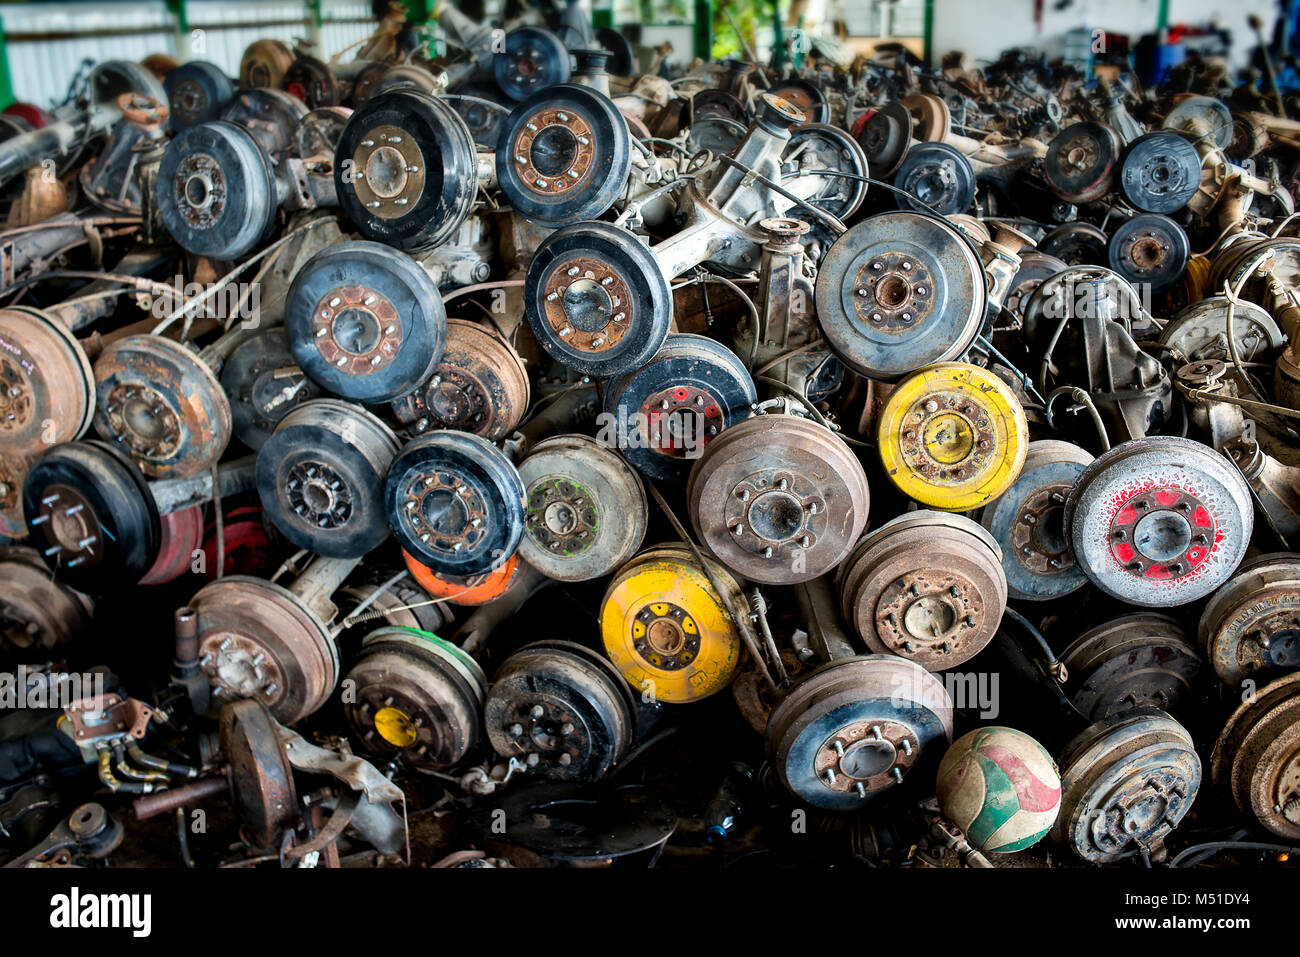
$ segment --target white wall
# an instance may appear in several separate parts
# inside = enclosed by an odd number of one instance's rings
[[[1055,11],[1056,0],[1045,0],[1041,35],[1034,21],[1034,0],[935,0],[933,48],[936,58],[957,48],[979,59],[993,59],[1004,49],[1019,46],[1034,46],[1044,50],[1050,58],[1061,56],[1065,31],[1080,26],[1129,35],[1134,43],[1143,34],[1155,31],[1160,0],[1075,0],[1065,11]],[[1170,0],[1170,23],[1199,23],[1214,19],[1232,32],[1234,65],[1243,66],[1255,41],[1246,21],[1251,12],[1263,18],[1267,36],[1271,30],[1277,8],[1276,0]]]

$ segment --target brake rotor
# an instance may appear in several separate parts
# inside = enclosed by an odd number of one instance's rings
[[[672,482],[682,481],[703,451],[722,431],[747,417],[758,396],[751,376],[734,352],[708,337],[682,333],[670,335],[652,359],[635,370],[609,383],[605,388],[604,412],[613,418],[614,436],[600,435],[603,444],[616,446],[627,461],[651,479]]]
[[[198,354],[172,340],[154,335],[132,335],[107,344],[94,364],[98,410],[94,422],[97,434],[114,442],[135,460],[146,477],[161,479],[190,477],[207,471],[223,454],[231,437],[233,425],[231,405],[217,378]]]
[[[1214,296],[1193,303],[1180,311],[1166,324],[1157,342],[1181,353],[1189,362],[1206,360],[1231,361],[1231,352],[1228,342],[1228,316],[1229,300],[1223,296]],[[1286,345],[1286,338],[1268,311],[1250,302],[1239,300],[1233,309],[1233,335],[1238,356],[1245,362],[1267,362]]]
[[[191,61],[180,65],[169,72],[164,82],[169,108],[169,123],[173,131],[180,132],[193,126],[218,120],[221,112],[234,96],[234,85],[221,69],[214,64],[204,61]]]
[[[1246,679],[1267,680],[1282,672],[1300,669],[1300,554],[1273,553],[1260,556],[1245,562],[1234,577],[1209,599],[1202,614],[1198,630],[1199,643],[1219,678],[1227,685],[1240,687]]]
[[[295,56],[287,45],[282,41],[273,39],[264,39],[253,42],[245,50],[240,61],[239,80],[241,87],[258,87],[277,88],[281,86],[285,73],[294,62]]]
[[[586,375],[612,377],[641,367],[655,354],[667,336],[672,319],[672,294],[668,279],[653,252],[629,232],[611,224],[593,221],[556,229],[537,249],[527,273],[524,295],[527,320],[540,345],[555,361]]]
[[[610,663],[594,651],[569,641],[547,640],[526,645],[504,661],[495,676],[485,703],[484,720],[491,745],[500,756],[522,760],[531,771],[547,777],[574,780],[597,780],[609,771],[631,745],[635,728],[635,701],[629,688]]]
[[[411,554],[404,551],[403,555],[407,569],[419,586],[433,598],[462,606],[480,606],[493,602],[508,592],[521,578],[528,566],[522,560],[517,552],[496,569],[483,574],[471,576],[458,576],[441,574],[422,564]]]
[[[412,392],[432,376],[445,348],[446,318],[442,300],[431,277],[412,258],[379,243],[362,240],[338,243],[317,253],[298,271],[287,295],[286,330],[295,360],[304,373],[324,389],[341,397],[367,403],[389,401]]]
[[[1055,841],[1067,843],[1083,859],[1095,864],[1115,862],[1139,849],[1148,849],[1164,841],[1189,811],[1198,793],[1202,775],[1201,762],[1189,733],[1176,721],[1157,709],[1143,709],[1116,715],[1091,725],[1068,744],[1062,754],[1061,806],[1052,835]]]
[[[487,694],[487,680],[477,662],[458,647],[432,633],[412,628],[386,627],[369,633],[346,679],[354,683],[355,695],[344,702],[344,713],[367,749],[386,758],[401,755],[410,765],[435,769],[450,767],[459,762],[482,737],[481,711]]]
[[[1240,812],[1253,814],[1260,824],[1272,833],[1290,840],[1300,839],[1300,674],[1292,674],[1273,681],[1248,697],[1232,714],[1216,742],[1210,761],[1211,779],[1216,785],[1228,787]]]
[[[340,93],[338,81],[329,65],[314,57],[306,55],[299,55],[286,70],[279,86],[296,99],[303,101],[312,110],[324,107],[337,106],[340,102]]]
[[[0,309],[0,448],[15,458],[36,454],[48,446],[78,438],[88,429],[95,412],[94,373],[82,345],[61,322],[36,309],[17,308]]]
[[[1002,565],[1007,578],[1009,596],[1015,599],[1037,601],[1053,599],[1072,593],[1086,583],[1086,578],[1077,565],[1067,539],[1064,521],[1064,503],[1082,471],[1094,459],[1090,453],[1073,444],[1055,440],[1041,440],[1028,443],[1024,464],[1014,482],[1004,493],[979,512],[978,520],[995,538],[1002,551]]]
[[[1200,183],[1201,161],[1195,146],[1181,134],[1167,131],[1158,131],[1145,134],[1128,144],[1121,166],[1118,186],[1128,202],[1143,212],[1168,214],[1183,208],[1196,193]]]
[[[1066,503],[1066,528],[1079,565],[1094,584],[1109,595],[1132,604],[1149,607],[1174,607],[1206,596],[1230,577],[1244,555],[1252,533],[1254,513],[1250,489],[1236,467],[1199,441],[1161,435],[1123,443],[1100,455],[1083,473]]]
[[[1069,264],[1055,256],[1045,254],[1040,251],[1027,251],[1020,254],[1021,264],[1004,297],[1004,307],[1014,314],[1019,315],[1035,290],[1046,280],[1052,276],[1067,269]]]
[[[963,213],[974,203],[976,184],[974,171],[969,160],[952,146],[941,142],[926,142],[912,147],[900,165],[893,179],[893,185],[909,195],[893,194],[899,209],[923,210],[928,208],[942,215]]]
[[[1099,721],[1133,709],[1151,707],[1174,713],[1190,705],[1192,694],[1202,675],[1204,663],[1176,621],[1164,615],[1142,612],[1118,617],[1082,633],[1061,653],[1060,660],[1069,673],[1067,691],[1073,704],[1088,720]]]
[[[191,570],[195,557],[200,552],[204,537],[204,505],[196,505],[162,515],[160,527],[160,544],[157,558],[144,576],[138,582],[142,585],[153,585],[171,582]]]
[[[924,366],[951,360],[963,355],[975,338],[985,313],[986,293],[983,267],[971,246],[951,224],[915,212],[902,211],[877,214],[857,224],[835,241],[823,260],[817,277],[815,298],[817,314],[828,343],[840,359],[858,374],[875,379],[892,380]]]
[[[1101,199],[1113,189],[1122,146],[1118,133],[1106,124],[1094,122],[1082,122],[1069,125],[1051,140],[1043,165],[1043,176],[1048,186],[1057,197],[1068,203],[1083,204]]]
[[[392,402],[395,417],[417,433],[445,429],[470,432],[495,443],[511,434],[522,420],[529,407],[530,389],[527,368],[517,352],[499,333],[479,323],[452,318],[447,320],[447,333],[445,349],[432,377],[413,392]]]
[[[526,493],[525,531],[518,550],[528,563],[548,577],[561,581],[585,581],[600,577],[627,561],[642,544],[648,520],[648,506],[641,480],[629,464],[614,451],[585,435],[558,435],[536,444],[518,468]]]
[[[792,77],[774,85],[767,92],[795,105],[803,114],[805,124],[828,124],[831,119],[831,109],[825,94],[817,84],[797,77]]]
[[[859,143],[868,159],[871,168],[881,178],[893,175],[901,164],[911,144],[913,128],[912,118],[906,107],[899,101],[892,101],[871,114],[859,137]]]
[[[950,511],[966,511],[989,503],[1012,485],[1024,464],[1028,445],[1028,427],[1023,408],[1011,387],[990,371],[965,363],[942,363],[921,370],[901,381],[888,398],[878,418],[877,436],[880,455],[887,475],[902,492],[919,503]]]
[[[1159,214],[1144,214],[1133,217],[1115,230],[1110,240],[1108,259],[1110,267],[1131,283],[1146,283],[1156,292],[1166,288],[1181,278],[1187,266],[1191,250],[1186,232],[1173,220]]]
[[[510,206],[526,220],[553,226],[567,225],[601,216],[625,189],[631,164],[631,137],[626,120],[609,98],[588,87],[566,84],[542,90],[517,106],[507,118],[495,159],[499,187]]]
[[[157,202],[161,219],[169,234],[188,252],[219,260],[236,260],[244,257],[271,234],[279,206],[273,164],[249,132],[234,124],[220,121],[192,127],[175,136],[164,152],[157,173]]]
[[[469,433],[442,431],[428,434],[409,442],[392,462],[384,487],[384,503],[391,529],[404,550],[438,573],[462,576],[478,575],[499,567],[516,551],[523,533],[526,492],[518,471],[503,452],[486,440]]]
[[[913,662],[889,655],[870,655],[838,660],[815,669],[793,687],[773,711],[766,731],[767,751],[781,781],[794,796],[815,807],[846,811],[860,809],[872,796],[905,780],[916,767],[931,763],[937,749],[952,741],[953,702],[942,682]]]
[[[1070,265],[1087,265],[1104,266],[1108,261],[1108,239],[1103,231],[1091,224],[1080,222],[1069,222],[1052,229],[1037,243],[1039,252],[1056,258]]]
[[[1162,129],[1185,133],[1194,140],[1207,139],[1223,151],[1232,145],[1234,134],[1233,116],[1228,106],[1217,98],[1206,96],[1190,96],[1180,101],[1166,116],[1162,124]]]
[[[523,26],[510,31],[505,35],[504,48],[496,53],[493,62],[493,72],[500,90],[512,100],[521,101],[546,88],[569,82],[571,71],[570,55],[559,36],[547,29],[535,26]]]
[[[792,584],[816,578],[835,567],[846,555],[866,525],[870,498],[865,472],[855,454],[828,429],[798,415],[774,414],[754,417],[731,427],[711,442],[690,472],[686,490],[687,506],[693,526],[708,551],[735,574],[744,579],[765,584]]]
[[[152,493],[136,465],[115,446],[96,441],[76,441],[54,446],[34,461],[23,487],[23,505],[30,542],[60,579],[82,592],[97,594],[135,584],[157,558],[160,541],[160,518]]]
[[[864,178],[869,176],[868,161],[862,149],[850,135],[841,129],[821,121],[804,123],[791,129],[789,142],[783,152],[781,161],[783,177],[820,180],[825,184],[806,200],[843,221],[857,211],[866,196],[868,185],[864,180],[840,176],[811,174],[798,176],[801,169],[818,170],[829,169]]]
[[[285,414],[302,403],[323,396],[322,390],[302,373],[295,363],[283,330],[275,329],[255,333],[237,347],[221,367],[220,382],[231,404],[233,435],[254,452],[262,447]]]
[[[39,553],[28,547],[0,547],[0,578],[5,584],[0,593],[0,649],[12,653],[61,648],[87,632],[92,622],[93,603],[86,597],[51,579]]]
[[[724,569],[706,559],[709,569],[727,593],[720,596],[690,550],[677,544],[649,548],[624,565],[612,578],[602,601],[600,618],[603,641],[610,660],[635,691],[650,699],[677,705],[701,700],[729,686],[741,660],[742,640],[730,609],[747,607],[740,584]]]
[[[373,96],[354,112],[339,138],[335,159],[335,186],[340,206],[364,237],[413,252],[430,250],[452,238],[470,214],[478,188],[476,147],[468,127],[447,101],[415,90],[399,89]]]
[[[289,155],[294,143],[294,134],[308,110],[304,103],[279,89],[261,88],[257,89],[240,89],[222,112],[220,120],[235,123],[251,135],[274,163]]]
[[[983,649],[995,635],[1006,604],[1007,586],[999,548],[986,531],[967,517],[920,510],[896,518],[860,540],[842,565],[839,580],[841,611],[873,653],[899,655],[933,672],[959,666]]]
[[[317,711],[328,700],[336,685],[340,670],[337,650],[325,624],[294,592],[268,581],[242,576],[228,576],[206,584],[188,602],[198,615],[199,662],[213,689],[213,703],[249,698],[264,704],[279,721],[288,726]]]
[[[386,424],[360,407],[334,399],[315,399],[293,409],[282,420],[257,455],[257,486],[265,515],[294,545],[327,557],[359,557],[369,552],[389,535],[383,497],[383,480],[399,449],[399,441]]]
[[[255,701],[240,701],[223,708],[219,717],[220,750],[227,762],[233,804],[242,824],[241,832],[261,851],[278,847],[286,830],[298,819],[299,810],[293,775],[293,770],[273,719],[265,707]]]

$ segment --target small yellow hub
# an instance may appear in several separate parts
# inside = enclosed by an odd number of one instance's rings
[[[943,363],[920,370],[900,382],[887,401],[879,419],[878,438],[879,451],[887,474],[900,490],[918,503],[948,511],[965,511],[985,505],[1011,486],[1024,464],[1028,443],[1027,421],[1022,406],[1009,385],[988,370],[966,363]]]
[[[386,706],[381,708],[375,713],[374,720],[375,729],[386,742],[397,747],[404,748],[410,747],[416,742],[418,734],[416,726],[407,714],[394,707]]]

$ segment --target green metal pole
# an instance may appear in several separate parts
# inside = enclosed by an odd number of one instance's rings
[[[786,56],[783,25],[781,15],[781,7],[780,0],[772,0],[773,16],[773,48],[771,61],[774,68],[779,70],[784,65]]]
[[[174,38],[175,54],[179,60],[185,61],[191,58],[190,24],[187,9],[186,0],[167,0],[167,7],[174,19]]]
[[[1168,28],[1170,16],[1170,0],[1161,0],[1158,7],[1157,22],[1156,29],[1158,34]]]
[[[307,0],[311,15],[310,39],[317,57],[325,58],[325,52],[323,46],[323,35],[322,30],[324,21],[323,12],[323,0]]]
[[[714,41],[713,25],[714,7],[712,0],[695,0],[694,7],[694,56],[706,61],[711,58]]]
[[[927,69],[932,68],[933,64],[934,4],[934,0],[925,0],[923,28],[923,59]]]
[[[9,67],[2,16],[0,16],[0,109],[6,108],[15,102]]]
[[[612,7],[601,7],[593,9],[592,19],[594,29],[598,30],[603,29],[614,29],[614,12]]]

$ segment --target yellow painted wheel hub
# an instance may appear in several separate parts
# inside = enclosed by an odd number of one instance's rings
[[[418,735],[416,727],[408,715],[395,707],[387,706],[380,709],[375,713],[374,722],[375,729],[384,741],[401,748],[409,747],[416,742]]]
[[[1018,398],[1004,381],[984,368],[962,363],[943,363],[922,369],[900,382],[883,407],[879,422],[878,444],[885,471],[901,491],[919,503],[947,511],[966,511],[987,504],[1011,486],[1024,464],[1028,443],[1027,420]]]
[[[688,551],[675,545],[647,550],[633,559],[613,577],[603,600],[600,619],[603,640],[609,658],[636,691],[669,703],[687,703],[705,698],[730,685],[740,661],[741,640],[733,620],[705,574]],[[737,597],[741,589],[721,566],[714,564],[710,568],[726,588],[734,586]]]

